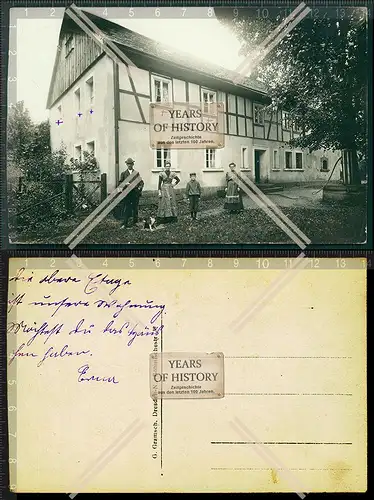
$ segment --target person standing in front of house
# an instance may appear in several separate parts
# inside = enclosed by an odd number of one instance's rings
[[[196,173],[190,173],[190,180],[186,186],[186,195],[190,202],[190,206],[191,218],[195,221],[197,218],[197,214],[199,206],[199,201],[201,194],[201,188],[200,184],[196,179]]]
[[[178,214],[177,209],[176,196],[174,188],[180,181],[179,177],[173,172],[171,172],[171,164],[168,160],[165,164],[164,171],[160,173],[158,185],[159,201],[157,217],[158,223],[176,222]]]
[[[238,185],[237,180],[237,176],[235,172],[236,164],[233,162],[229,164],[230,172],[226,172],[226,188],[225,190],[226,194],[224,208],[231,213],[238,213],[243,209],[242,194],[241,190]]]
[[[123,224],[120,228],[127,228],[130,217],[134,218],[133,219],[133,224],[136,224],[138,221],[138,209],[139,201],[144,185],[144,183],[140,176],[139,172],[135,171],[134,166],[135,161],[131,158],[129,158],[125,161],[127,169],[121,173],[120,180],[120,185],[127,178],[131,175],[135,174],[131,181],[126,183],[122,186],[122,190],[127,189],[132,183],[136,181],[140,178],[140,180],[129,192],[124,198],[122,208]]]

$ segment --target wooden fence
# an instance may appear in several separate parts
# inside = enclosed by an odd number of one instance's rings
[[[100,200],[100,204],[107,196],[107,174],[103,173],[98,180],[74,180],[73,174],[65,174],[65,181],[64,191],[65,197],[65,206],[68,213],[73,213],[80,201],[80,207],[83,203],[93,207],[98,203],[95,203],[95,197]],[[85,186],[93,186],[92,190],[82,197],[78,187],[83,184]],[[81,197],[81,199],[76,203],[73,196]]]
[[[74,174],[65,174],[59,178],[48,182],[51,192],[50,200],[53,198],[61,197],[67,213],[71,214],[86,209],[91,210],[107,198],[107,174],[102,173],[98,179],[90,180],[74,179]],[[19,193],[27,193],[29,180],[19,176],[17,189]],[[47,203],[48,200],[44,200],[39,203],[33,205],[33,207]],[[29,209],[27,208],[20,213],[26,212]],[[43,184],[41,180],[39,184]],[[88,187],[92,187],[91,191]]]

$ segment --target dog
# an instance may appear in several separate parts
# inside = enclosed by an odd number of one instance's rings
[[[142,227],[146,230],[152,231],[156,229],[156,220],[154,217],[150,216],[148,217],[147,217],[143,220],[144,226]]]

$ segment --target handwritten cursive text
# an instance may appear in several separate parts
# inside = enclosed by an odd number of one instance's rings
[[[125,303],[121,304],[117,299],[113,299],[113,300],[109,302],[104,299],[99,299],[93,303],[99,308],[105,309],[110,308],[117,309],[117,311],[113,314],[113,318],[117,318],[124,308],[129,308],[152,309],[159,309],[151,318],[150,322],[153,323],[160,317],[166,306],[162,304],[154,304],[152,300],[146,300],[144,304],[132,303],[131,299],[128,299]]]
[[[36,301],[30,302],[30,305],[41,306],[55,307],[55,310],[51,315],[52,318],[59,310],[62,307],[68,308],[69,307],[78,307],[80,306],[89,307],[89,302],[85,301],[77,300],[79,301],[71,301],[69,297],[65,297],[64,299],[57,301],[46,301],[48,302],[40,301]],[[50,295],[46,295],[42,298],[46,299],[50,299],[51,297]]]
[[[45,352],[42,359],[38,362],[37,366],[40,367],[45,360],[49,358],[62,358],[66,357],[75,356],[85,355],[90,353],[90,350],[76,351],[69,351],[68,348],[69,348],[68,344],[66,344],[59,350],[54,350],[56,349],[52,346]]]
[[[33,277],[32,275],[28,277],[24,276],[23,275],[25,271],[25,268],[20,268],[17,272],[17,274],[9,279],[9,282],[16,281],[14,282],[20,281],[28,283],[31,283],[33,279]],[[34,272],[30,273],[33,274],[33,273]]]
[[[37,357],[39,356],[35,353],[31,352],[26,352],[22,351],[25,346],[25,343],[22,343],[13,354],[11,358],[10,357],[9,365],[12,363],[17,356],[20,357]]]
[[[57,324],[50,328],[47,322],[43,322],[41,326],[36,326],[36,322],[34,322],[34,326],[28,326],[22,319],[20,323],[14,322],[9,323],[7,330],[7,333],[12,333],[17,334],[20,330],[24,333],[34,332],[34,335],[27,341],[26,345],[30,346],[37,336],[42,335],[47,336],[44,341],[44,345],[52,335],[56,335],[60,333],[63,326],[63,324]]]
[[[120,382],[116,380],[115,381],[115,376],[111,376],[107,377],[107,376],[102,377],[93,375],[86,378],[82,376],[84,375],[88,372],[89,368],[90,368],[88,364],[86,364],[78,368],[79,377],[78,375],[78,382],[83,382],[87,381],[88,382],[92,381],[99,382],[107,382],[117,384]]]
[[[82,281],[78,278],[70,276],[64,277],[57,276],[60,271],[60,270],[56,269],[51,275],[47,275],[42,278],[42,279],[38,282],[42,284],[44,283],[48,284],[59,283],[66,283],[71,282],[78,283]]]
[[[17,296],[13,298],[8,300],[8,313],[16,306],[23,303],[23,300],[21,300],[25,297],[25,293],[21,293],[23,294],[17,294]]]
[[[98,288],[98,286],[103,284],[108,285],[114,285],[109,292],[109,296],[113,293],[121,286],[131,285],[131,283],[128,279],[123,281],[121,278],[110,278],[107,274],[103,275],[101,272],[96,274],[92,273],[88,277],[88,282],[83,289],[86,294],[91,294],[95,292]]]

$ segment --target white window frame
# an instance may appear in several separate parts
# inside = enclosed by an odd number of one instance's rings
[[[285,111],[282,111],[282,117],[281,115],[282,123],[282,128],[283,130],[290,131],[292,127],[290,120],[290,113]],[[287,128],[286,126],[287,124]]]
[[[170,161],[171,163],[171,157],[172,149],[170,148],[166,148],[160,147],[162,148],[157,148],[155,151],[155,167],[156,169],[161,171],[164,169],[166,161]],[[157,154],[160,149],[161,151],[161,166],[158,165],[157,156]],[[166,150],[170,151],[169,152],[169,159],[164,159],[164,154],[162,153]]]
[[[96,143],[95,139],[89,139],[91,140],[87,140],[85,144],[86,148],[85,150],[88,152],[90,152],[88,148],[88,144],[89,144],[93,143],[94,147],[94,151],[93,152],[95,157],[96,151]]]
[[[305,169],[305,163],[304,151],[298,150],[295,151],[291,150],[285,150],[284,153],[284,166],[283,170],[286,171],[292,171],[303,172]],[[296,168],[296,153],[302,155],[302,168]],[[291,168],[287,168],[286,165],[286,153],[291,153],[291,158],[292,164]]]
[[[211,110],[209,105],[213,103],[217,103],[217,92],[214,90],[205,87],[201,87],[201,92],[200,97],[202,108],[203,115],[204,114],[212,114]],[[213,96],[213,100],[208,100],[206,103],[204,100],[204,94],[206,94],[210,97],[211,96]]]
[[[275,171],[279,171],[280,169],[280,161],[279,150],[277,149],[273,149],[272,156],[272,170]],[[274,154],[275,153],[277,153],[277,157],[278,161],[276,165]]]
[[[164,164],[160,167],[158,167],[157,162],[157,149],[162,149],[160,150],[169,149],[170,151],[170,155],[169,160],[171,163],[171,171],[175,172],[179,172],[180,171],[178,168],[178,163],[177,150],[176,150],[172,148],[165,148],[161,147],[161,148],[154,149],[154,165],[153,172],[162,172],[164,168]]]
[[[249,156],[250,158],[249,147],[247,146],[241,146],[241,166],[240,170],[246,171],[250,171],[251,169],[249,163]],[[246,158],[244,162],[243,160],[243,154],[246,149]]]
[[[204,149],[204,169],[207,170],[215,170],[217,167],[217,150],[214,148],[208,148]],[[209,159],[209,155],[207,158],[207,152],[210,151],[214,152],[214,155],[213,154],[212,157],[214,156],[214,162],[214,166],[209,166],[209,160],[207,164],[207,159]]]
[[[95,80],[93,74],[92,74],[87,78],[85,80],[85,87],[87,91],[89,89],[87,88],[92,88],[92,94],[90,97],[89,92],[86,92],[87,96],[87,103],[89,108],[92,108],[94,104],[95,98]],[[92,84],[91,86],[91,82],[92,80]]]
[[[74,144],[74,152],[73,156],[74,160],[78,160],[82,161],[83,159],[83,150],[82,143],[78,143]],[[76,155],[76,148],[77,148],[80,147],[80,157],[79,159]]]
[[[215,166],[213,167],[207,167],[206,164],[206,150],[213,149],[215,148],[204,148],[202,151],[202,160],[204,167],[202,168],[202,172],[223,172],[225,168],[222,168],[221,161],[221,151],[223,151],[219,149],[215,149]]]
[[[171,78],[164,77],[156,74],[151,74],[151,102],[156,103],[158,102],[172,105],[173,101],[173,83]],[[156,101],[155,98],[155,81],[159,81],[162,83],[167,83],[168,85],[168,101]]]
[[[76,87],[74,90],[74,107],[75,107],[77,112],[80,112],[81,110],[81,99],[82,95],[81,93],[81,89],[80,87]],[[79,106],[77,106],[78,100],[78,94],[79,96]]]
[[[303,171],[304,169],[304,155],[302,151],[295,151],[295,165],[294,169],[298,171]],[[297,154],[301,154],[302,162],[302,166],[301,168],[297,168],[296,156]]]
[[[288,171],[295,170],[294,163],[294,158],[293,151],[291,150],[285,150],[284,153],[284,170]],[[286,157],[287,159],[287,153],[290,153],[291,157],[291,166],[289,169],[287,166],[287,162]]]
[[[253,105],[253,120],[254,124],[260,126],[264,126],[265,118],[265,116],[264,105],[260,103],[254,102]],[[260,122],[256,121],[256,113],[255,108],[258,107],[260,108],[260,116],[262,116],[262,121]]]

